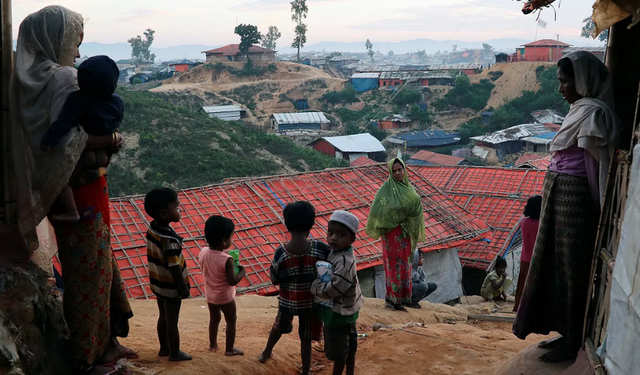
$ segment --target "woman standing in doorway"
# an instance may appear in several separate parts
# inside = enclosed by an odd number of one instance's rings
[[[106,136],[89,136],[79,127],[72,129],[50,153],[40,151],[40,142],[43,135],[60,114],[69,94],[78,89],[74,66],[84,36],[82,16],[63,7],[50,6],[28,16],[20,26],[15,57],[15,68],[12,85],[12,146],[18,206],[18,221],[21,232],[29,238],[36,226],[49,212],[62,189],[67,184],[83,150],[111,147],[118,148],[123,144],[122,136],[116,133]],[[86,174],[81,182],[75,181],[74,195],[81,218],[78,222],[54,223],[65,289],[63,303],[65,319],[70,331],[69,352],[72,363],[68,374],[127,374],[126,370],[115,366],[119,358],[137,358],[135,353],[119,344],[116,337],[126,337],[129,329],[128,321],[133,315],[124,290],[124,284],[111,248],[109,205],[105,167]]]
[[[547,334],[553,331],[559,332],[562,336],[554,340],[541,343],[539,347],[552,350],[541,356],[540,360],[548,362],[561,362],[575,359],[582,344],[583,323],[587,306],[591,267],[595,244],[599,213],[602,202],[609,165],[618,142],[619,132],[613,106],[613,93],[608,69],[596,56],[587,52],[574,52],[558,61],[557,75],[560,82],[560,92],[571,106],[568,114],[551,144],[552,160],[544,182],[539,229],[526,283],[513,329],[514,334],[524,340],[530,333]]]
[[[411,276],[412,254],[418,243],[425,241],[425,234],[424,217],[421,199],[409,181],[405,164],[401,159],[395,158],[389,162],[389,177],[379,189],[374,199],[369,215],[365,232],[373,239],[382,238],[383,261],[385,270],[386,290],[386,308],[393,310],[407,311],[403,305],[410,305],[412,301],[412,280]]]

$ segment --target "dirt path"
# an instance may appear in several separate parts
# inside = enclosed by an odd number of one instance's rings
[[[383,301],[368,299],[358,321],[358,332],[367,334],[367,338],[359,341],[356,373],[369,375],[398,373],[398,369],[402,368],[402,375],[423,374],[452,375],[491,374],[516,353],[542,338],[533,336],[524,341],[517,340],[511,333],[511,325],[507,323],[467,323],[466,318],[469,313],[487,313],[491,308],[490,304],[454,307],[425,303],[422,310],[413,310],[408,313],[385,311]],[[202,299],[185,301],[181,312],[180,329],[183,349],[194,356],[194,361],[182,363],[171,363],[156,356],[158,348],[155,326],[157,319],[156,301],[131,301],[134,313],[129,337],[121,342],[139,352],[141,358],[132,362],[132,372],[137,375],[168,374],[183,375],[192,374],[283,375],[296,374],[299,363],[299,341],[296,334],[285,335],[274,351],[274,358],[264,366],[256,360],[265,345],[269,330],[277,311],[277,299],[273,297],[244,296],[237,298],[238,310],[238,331],[237,346],[245,351],[245,356],[232,358],[226,357],[221,353],[208,352],[208,312]],[[438,338],[431,338],[395,330],[381,330],[374,333],[371,328],[375,322],[398,326],[410,322],[424,323],[427,327],[415,327],[410,329]],[[313,367],[315,374],[331,374],[331,365],[319,351],[313,351]],[[224,323],[222,323],[219,344],[224,342]],[[510,306],[505,306],[504,311],[510,310]]]

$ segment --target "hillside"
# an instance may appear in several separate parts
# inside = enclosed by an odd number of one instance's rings
[[[265,71],[258,75],[247,74],[242,71],[244,63],[207,64],[197,67],[189,72],[173,77],[151,91],[177,96],[194,95],[202,99],[203,105],[240,104],[248,109],[249,121],[264,126],[271,114],[278,112],[289,112],[294,110],[293,101],[300,99],[308,99],[311,108],[319,108],[318,99],[326,92],[332,90],[340,90],[344,84],[344,80],[334,78],[322,70],[308,66],[284,62],[278,62],[267,64],[256,63],[256,69]]]
[[[126,138],[126,145],[114,159],[109,169],[110,192],[113,197],[146,192],[158,186],[169,186],[177,189],[207,185],[231,177],[260,176],[323,169],[331,163],[333,159],[308,148],[297,147],[290,139],[269,134],[238,123],[230,123],[215,119],[210,119],[204,114],[171,104],[152,93],[119,90],[126,104],[125,119],[120,129]],[[342,165],[333,161],[334,166]]]

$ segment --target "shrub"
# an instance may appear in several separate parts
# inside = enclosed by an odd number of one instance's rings
[[[422,99],[422,95],[419,90],[409,89],[405,88],[396,95],[393,100],[393,103],[400,106],[404,106],[410,104],[414,104],[420,102]]]
[[[492,82],[493,80],[494,82],[499,79],[499,78],[503,76],[504,73],[501,71],[491,71],[488,73]]]
[[[449,91],[444,97],[434,101],[434,107],[439,110],[444,110],[451,107],[460,108],[468,108],[479,111],[486,107],[488,101],[491,95],[492,89],[496,86],[488,80],[484,79],[478,84],[471,84],[468,77],[463,75],[458,77],[454,88]]]
[[[350,104],[354,103],[359,102],[356,92],[351,85],[346,85],[344,89],[340,91],[330,91],[322,95],[321,99],[326,102],[333,105],[340,104]]]

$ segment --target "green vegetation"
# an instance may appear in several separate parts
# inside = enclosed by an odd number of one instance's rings
[[[270,63],[266,66],[256,65],[251,61],[253,60],[248,60],[242,69],[237,69],[232,66],[226,65],[220,62],[214,64],[210,63],[205,64],[203,68],[216,71],[218,74],[224,71],[226,71],[235,76],[240,77],[259,77],[264,75],[268,73],[274,73],[278,71],[277,65],[274,63]]]
[[[345,85],[342,91],[330,91],[322,95],[321,99],[326,102],[333,105],[340,104],[350,104],[355,103],[360,101],[355,90],[351,85]]]
[[[224,178],[267,175],[281,173],[285,166],[298,171],[322,169],[330,165],[337,166],[345,165],[311,149],[298,147],[290,139],[269,134],[238,123],[232,123],[208,118],[205,114],[192,111],[185,107],[174,106],[154,93],[117,90],[126,103],[125,119],[121,128],[130,145],[118,154],[109,169],[110,194],[116,196],[144,193],[158,186],[170,186],[177,189],[201,186],[222,181]]]
[[[494,82],[499,79],[499,78],[503,76],[504,73],[501,71],[491,71],[487,74],[490,76],[490,80]]]
[[[467,76],[463,75],[457,78],[455,86],[442,98],[438,99],[433,103],[435,108],[440,111],[452,108],[468,108],[479,111],[486,106],[495,85],[486,79],[481,80],[479,84],[471,84]]]
[[[377,127],[376,123],[369,123],[366,127],[365,131],[362,130],[361,128],[354,124],[347,125],[346,130],[346,134],[350,135],[353,134],[359,134],[365,132],[370,133],[374,137],[381,141],[385,139],[388,135],[386,131],[381,130]]]
[[[405,88],[397,93],[393,100],[394,104],[402,106],[414,104],[420,102],[422,99],[422,95],[420,91],[412,89]]]

